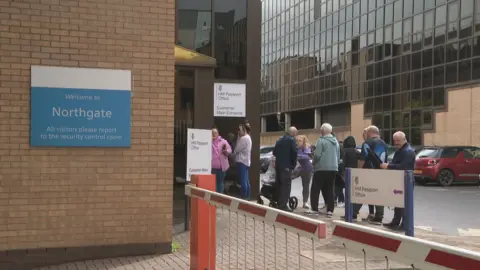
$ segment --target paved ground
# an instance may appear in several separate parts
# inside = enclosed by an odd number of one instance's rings
[[[219,209],[217,215],[217,269],[313,269],[313,265],[318,269],[345,269],[345,251],[330,238],[312,243],[312,239],[298,238],[296,235],[279,230],[275,231],[273,227],[242,217],[237,218],[237,214],[228,214],[227,210]],[[432,226],[434,230],[416,230],[416,237],[464,248],[480,252],[480,237],[474,236],[462,236],[454,229],[463,227],[475,228],[479,223],[478,217],[474,215],[469,219],[480,193],[476,187],[457,187],[445,189],[438,187],[416,187],[416,206],[417,224],[426,224],[422,226]],[[80,262],[45,268],[42,270],[67,269],[83,269],[87,270],[114,269],[136,270],[159,269],[189,269],[189,233],[176,233],[173,240],[180,246],[179,250],[169,255],[132,257]],[[348,253],[348,269],[364,269],[364,263],[363,256]],[[367,254],[367,269],[386,269],[385,259],[372,257]],[[175,201],[177,215],[175,230],[182,231],[182,214],[183,202]],[[293,195],[299,196],[301,192],[300,180],[293,180]],[[317,218],[328,221],[328,231],[327,235],[331,235],[332,225],[331,220],[321,216]],[[392,269],[406,269],[405,266],[391,262]],[[333,219],[339,219],[342,211],[337,211]],[[387,211],[386,221],[391,218],[391,212]],[[180,190],[175,198],[182,198]],[[435,231],[444,231],[450,235],[439,233]]]
[[[426,186],[415,186],[415,202],[414,206],[415,212],[415,225],[418,230],[424,230],[437,232],[449,235],[480,236],[480,215],[478,215],[478,202],[480,202],[480,189],[476,186],[467,186],[463,185],[444,188],[440,186],[432,185]],[[298,178],[293,181],[292,186],[292,196],[297,196],[300,202],[302,191],[301,180]],[[384,222],[390,222],[393,216],[393,210],[385,209],[385,217]],[[361,211],[365,214],[368,214],[368,207],[364,206]],[[335,211],[338,213],[345,210],[337,208]]]

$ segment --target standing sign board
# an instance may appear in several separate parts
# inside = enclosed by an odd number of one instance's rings
[[[41,66],[31,66],[31,121],[30,146],[77,147],[130,147],[131,111],[131,71],[119,70]]]
[[[246,117],[246,84],[228,83],[214,83],[214,117]]]
[[[405,183],[404,180],[404,171],[396,170],[363,169],[351,169],[351,183],[350,194],[352,203],[375,205],[379,205],[403,208],[405,203],[404,196]]]
[[[197,174],[198,175],[207,174],[211,174],[212,145],[212,134],[211,130],[197,129],[188,129],[187,132],[187,164],[186,181],[190,182],[191,175]]]

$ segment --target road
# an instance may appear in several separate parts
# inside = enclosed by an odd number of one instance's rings
[[[432,231],[452,235],[475,236],[480,236],[480,217],[479,213],[480,203],[480,189],[476,186],[456,186],[445,188],[433,185],[427,186],[415,186],[415,200],[414,204],[415,214],[415,225],[417,229]],[[302,189],[300,177],[292,182],[292,196],[296,196],[299,200],[299,208],[300,206]],[[393,210],[385,209],[385,215],[384,222],[390,222],[393,216]],[[361,211],[366,215],[368,212],[368,207],[364,206]],[[334,211],[343,211],[343,208],[338,208]],[[321,204],[324,199],[320,199]]]

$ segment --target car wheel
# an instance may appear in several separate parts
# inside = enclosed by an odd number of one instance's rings
[[[442,169],[439,173],[437,177],[437,181],[438,181],[440,185],[445,186],[449,186],[453,183],[455,179],[454,175],[452,171],[448,169]]]

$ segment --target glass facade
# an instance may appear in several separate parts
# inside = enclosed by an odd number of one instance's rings
[[[242,80],[246,79],[246,63],[247,59],[246,54],[247,32],[247,0],[176,0],[177,10],[177,23],[176,40],[178,45],[191,49],[203,54],[217,58],[218,67],[214,70],[216,79],[229,79]]]
[[[261,111],[262,115],[293,111],[358,101],[364,101],[366,116],[372,117],[372,123],[382,129],[384,139],[390,141],[392,132],[400,129],[406,133],[412,144],[421,144],[421,129],[431,129],[435,110],[445,106],[445,89],[459,85],[467,84],[480,80],[480,0],[289,0],[263,0],[262,35],[262,66]]]

